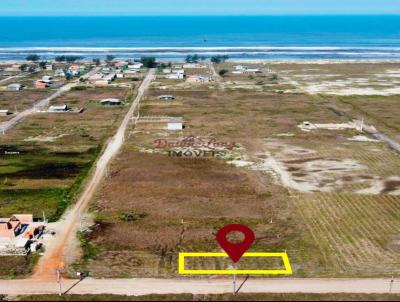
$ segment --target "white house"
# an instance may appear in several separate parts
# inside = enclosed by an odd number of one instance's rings
[[[8,91],[19,91],[23,89],[24,85],[18,83],[15,83],[8,85],[7,88]]]
[[[122,103],[122,101],[118,99],[112,98],[107,98],[109,99],[104,99],[100,101],[101,105],[106,106],[112,106],[121,105]]]
[[[182,130],[184,128],[183,123],[183,121],[181,117],[171,118],[167,125],[167,130]]]
[[[51,112],[65,112],[69,111],[69,110],[68,106],[64,104],[65,105],[56,105],[50,106],[48,111]]]
[[[181,80],[179,79],[184,79],[184,74],[178,73],[172,73],[174,74],[170,74],[165,77],[168,79],[176,79]]]
[[[51,83],[53,79],[51,76],[45,75],[47,76],[43,76],[42,78],[42,82],[47,83]]]
[[[7,116],[9,114],[9,110],[0,110],[0,116]]]
[[[192,75],[187,78],[186,82],[193,83],[203,83],[210,82],[211,80],[211,78],[207,76],[196,75]]]

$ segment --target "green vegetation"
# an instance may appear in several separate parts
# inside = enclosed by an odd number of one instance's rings
[[[40,257],[36,254],[31,254],[27,256],[1,256],[0,260],[0,279],[12,279],[20,277],[32,273],[34,266]]]
[[[35,62],[40,60],[40,56],[36,54],[32,54],[25,57],[27,58],[24,58],[28,61],[32,61]]]
[[[219,64],[217,63],[223,63],[230,58],[229,57],[228,55],[217,55],[219,56],[215,56],[211,57],[211,62]]]
[[[107,63],[111,63],[115,58],[115,56],[111,55],[107,55],[105,60]]]
[[[200,61],[204,61],[206,58],[204,56],[200,56],[197,54],[193,54],[195,55],[187,55],[185,59],[185,62],[190,63],[198,63]]]
[[[91,167],[99,151],[99,148],[93,148],[86,152],[74,154],[76,156],[57,154],[50,154],[44,151],[31,154],[27,150],[25,154],[4,156],[0,169],[0,217],[7,217],[16,213],[31,213],[38,218],[42,216],[44,212],[49,221],[57,221],[66,208],[74,198],[81,184]],[[55,185],[42,184],[47,181]]]
[[[17,300],[24,301],[398,301],[400,298],[400,294],[336,294],[332,293],[326,294],[315,294],[295,293],[291,294],[267,293],[240,293],[236,295],[228,294],[210,294],[206,295],[202,294],[166,294],[162,295],[158,294],[139,296],[130,296],[103,294],[101,295],[65,295],[61,297],[57,295],[20,296]]]
[[[156,66],[157,65],[156,63],[156,59],[155,57],[145,56],[140,59],[140,61],[143,65],[144,67],[148,68],[152,68]]]
[[[61,55],[63,56],[59,56],[55,57],[55,61],[58,62],[63,62],[72,63],[83,59],[85,57],[79,56],[69,56]]]
[[[221,76],[225,76],[226,73],[228,73],[228,70],[224,69],[220,69],[222,70],[219,70],[218,74]]]

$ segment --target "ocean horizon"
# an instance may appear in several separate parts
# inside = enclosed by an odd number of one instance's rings
[[[80,56],[86,59],[102,58],[110,54],[118,58],[137,58],[151,54],[161,60],[183,60],[187,54],[198,54],[208,58],[215,55],[227,55],[233,59],[241,60],[262,59],[268,60],[313,59],[369,60],[378,59],[400,60],[400,16],[392,15],[355,15],[353,16],[185,16],[96,17],[0,17],[0,61],[18,61],[33,53],[40,55],[44,59],[52,59],[60,55],[71,55]]]

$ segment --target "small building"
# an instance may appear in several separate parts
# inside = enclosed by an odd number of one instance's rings
[[[243,71],[247,69],[245,66],[241,65],[236,65],[232,67],[237,71]]]
[[[7,86],[7,88],[8,91],[19,91],[23,89],[24,87],[24,85],[18,83],[14,83]]]
[[[210,82],[211,80],[211,78],[207,76],[196,75],[192,75],[187,78],[186,82],[191,83],[203,83]]]
[[[143,67],[143,64],[141,63],[133,63],[135,64],[128,65],[128,69],[131,70],[136,70],[134,69],[139,70]]]
[[[185,63],[183,66],[184,70],[185,68],[190,69],[205,68],[206,68],[208,67],[203,64],[197,63]]]
[[[118,72],[117,74],[116,72],[116,77],[119,78],[124,78],[125,76],[126,75],[122,72]]]
[[[48,87],[49,87],[49,83],[48,83],[41,81],[36,81],[35,84],[35,88],[40,89],[44,89]]]
[[[168,74],[172,73],[172,69],[170,68],[165,68],[161,71],[163,72],[161,73]]]
[[[176,64],[172,65],[172,68],[175,69],[182,69],[183,67],[183,65],[181,64]]]
[[[109,99],[104,99],[100,101],[101,105],[104,106],[118,106],[122,104],[122,101],[118,99],[112,98],[107,98]]]
[[[178,73],[172,73],[174,74],[170,74],[166,76],[167,79],[171,79],[178,80],[184,79],[184,74]]]
[[[47,76],[43,76],[41,81],[47,83],[52,83],[53,78],[51,76],[45,75]]]
[[[0,116],[6,116],[10,114],[9,110],[0,110]]]
[[[251,73],[262,73],[262,71],[258,68],[248,68],[247,67],[246,72]]]
[[[167,130],[180,130],[184,129],[183,122],[183,121],[181,117],[175,117],[170,119],[167,124]]]
[[[63,104],[65,105],[54,105],[49,107],[48,111],[51,112],[66,112],[70,110],[67,105]]]
[[[129,64],[129,63],[125,61],[120,61],[122,62],[117,62],[114,64],[115,68],[119,69],[123,68],[127,68]]]
[[[176,98],[172,95],[162,95],[158,97],[159,99],[164,100],[173,100]]]
[[[57,69],[56,71],[55,69],[54,76],[57,77],[64,77],[66,75],[64,70],[62,69]]]
[[[45,69],[49,71],[52,71],[53,69],[53,65],[51,64],[46,64]]]

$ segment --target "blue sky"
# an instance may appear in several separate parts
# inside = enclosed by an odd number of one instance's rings
[[[400,14],[400,0],[35,0],[0,0],[0,16],[43,15],[277,15],[294,14],[298,15],[319,14]]]

